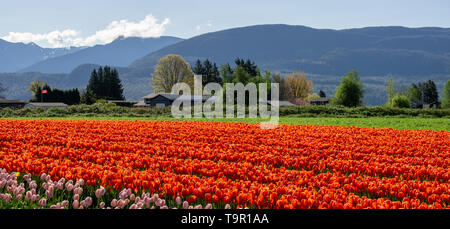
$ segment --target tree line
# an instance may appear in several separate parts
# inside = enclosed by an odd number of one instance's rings
[[[260,69],[254,62],[249,59],[245,60],[238,57],[234,62],[234,69],[229,63],[225,64],[218,68],[216,64],[208,59],[202,61],[198,59],[195,63],[193,69],[180,55],[168,55],[160,59],[152,76],[152,85],[156,92],[163,92],[167,93],[171,92],[172,86],[180,82],[186,82],[193,90],[193,78],[194,74],[203,75],[202,81],[203,85],[210,83],[218,83],[222,85],[226,83],[243,83],[244,85],[248,83],[267,83],[270,91],[270,83],[279,83],[280,100],[285,100],[290,101],[296,104],[302,104],[313,99],[327,97],[324,91],[320,90],[318,94],[313,92],[313,82],[307,79],[307,74],[300,72],[295,72],[282,77],[279,73],[273,74],[267,70],[261,73]],[[407,89],[396,90],[392,79],[387,82],[386,90],[388,95],[387,106],[400,107],[411,107],[411,103],[420,104],[434,104],[439,102],[438,95],[435,83],[431,80],[421,83],[413,84]],[[352,70],[346,75],[341,78],[340,85],[336,86],[336,91],[330,100],[331,104],[349,107],[362,106],[365,91],[361,80],[356,70]],[[450,81],[447,81],[443,91],[442,108],[450,108]]]
[[[386,90],[388,99],[385,105],[388,106],[402,108],[411,108],[409,107],[418,108],[423,107],[423,105],[430,105],[439,106],[440,103],[436,85],[434,81],[430,80],[423,82],[414,83],[407,87],[403,86],[398,89],[396,88],[395,83],[391,76],[386,83]],[[450,108],[450,80],[444,85],[443,96],[441,106],[443,108]]]
[[[45,82],[42,82],[38,80],[31,83],[28,90],[33,93],[33,98],[29,102],[61,102],[69,105],[80,104],[80,94],[77,88],[66,90],[62,90],[55,88],[53,88]]]
[[[262,74],[259,67],[254,62],[249,59],[245,60],[237,57],[234,62],[234,68],[228,63],[218,68],[216,64],[207,59],[203,61],[197,60],[193,69],[190,66],[180,55],[169,55],[159,60],[157,65],[155,71],[152,75],[152,82],[155,92],[160,92],[169,93],[175,84],[181,82],[187,83],[193,92],[193,80],[194,74],[203,75],[202,81],[203,85],[210,83],[218,83],[221,85],[228,83],[241,83],[245,85],[249,83],[256,83],[254,84],[266,83],[269,90],[267,99],[270,99],[270,83],[279,83],[279,99],[290,101],[296,104],[300,104],[315,98],[326,97],[326,94],[321,90],[319,94],[313,93],[313,82],[307,79],[307,74],[300,72],[295,72],[284,77],[277,73],[273,74],[266,69]],[[348,106],[354,106],[361,105],[363,92],[361,83],[355,71],[343,80],[343,84],[338,91],[336,103]],[[357,85],[359,91],[352,94],[348,94],[353,90],[345,85],[351,86]],[[353,84],[353,80],[359,81]],[[355,99],[357,101],[349,101]]]
[[[123,87],[117,70],[108,66],[104,66],[93,70],[90,77],[87,87],[81,93],[77,88],[66,90],[62,90],[55,88],[53,88],[45,82],[35,81],[30,84],[28,91],[32,92],[33,96],[30,102],[61,102],[69,105],[80,104],[93,104],[100,100],[125,100],[123,93]]]

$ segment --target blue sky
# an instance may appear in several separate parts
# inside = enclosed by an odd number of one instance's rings
[[[188,38],[202,33],[237,27],[260,24],[281,24],[302,25],[318,28],[329,28],[336,29],[375,26],[397,25],[411,27],[424,27],[429,26],[450,27],[450,0],[318,0],[312,1],[296,0],[281,0],[277,1],[253,0],[192,0],[188,1],[176,0],[155,1],[145,0],[32,0],[9,0],[1,2],[0,15],[0,38],[14,42],[33,42],[46,47],[59,47],[73,45],[89,45],[107,43],[119,35],[148,37],[166,35]]]

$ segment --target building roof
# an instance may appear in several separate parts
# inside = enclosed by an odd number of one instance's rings
[[[11,104],[15,103],[13,104],[20,103],[24,104],[27,102],[18,100],[12,100],[0,99],[0,103],[7,104]]]
[[[197,101],[202,100],[200,101],[204,102],[210,98],[211,98],[211,96],[199,95],[181,95],[177,94],[161,93],[152,93],[142,98],[147,99],[151,99],[161,96],[173,101],[177,99],[179,99],[183,101]],[[212,96],[213,98],[217,98],[216,96]]]
[[[326,102],[331,100],[331,98],[324,98],[320,97],[322,98],[311,99],[310,102]]]
[[[162,96],[170,100],[174,100],[178,98],[181,95],[176,94],[164,93],[152,93],[142,98],[147,99],[152,99],[158,96]]]
[[[26,105],[30,105],[36,107],[68,107],[68,105],[64,103],[53,103],[47,102],[49,103],[42,103],[39,102],[35,103],[29,103]]]
[[[138,102],[132,106],[136,107],[149,107],[149,105],[144,102],[146,101],[140,101]]]
[[[278,106],[294,106],[296,105],[288,101],[278,101]],[[271,105],[276,101],[271,100],[265,101],[267,100],[261,100],[258,102],[263,103],[268,103],[266,104]]]

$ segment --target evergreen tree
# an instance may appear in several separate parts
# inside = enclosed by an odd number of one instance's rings
[[[96,98],[100,99],[111,100],[124,100],[123,91],[123,87],[118,73],[116,69],[112,69],[108,66],[103,67],[99,67],[97,71],[93,69],[89,82],[87,86],[87,90],[88,90],[94,94]]]
[[[86,89],[86,91],[85,89],[81,96],[81,100],[80,100],[82,104],[86,104],[90,105],[95,103],[97,99],[95,95],[90,89]]]
[[[436,86],[434,82],[435,81],[430,80],[422,84],[422,88],[423,102],[429,104],[438,102],[438,95]]]
[[[3,94],[3,92],[7,91],[6,90],[6,88],[3,88],[1,82],[0,85],[0,99],[4,99],[5,97]]]
[[[109,91],[112,100],[125,100],[124,96],[123,95],[123,87],[118,73],[116,69],[113,69],[111,72],[109,80],[109,85],[110,93]]]
[[[91,92],[96,91],[96,92],[99,91],[100,80],[98,75],[96,69],[94,69],[91,74],[88,84],[87,89],[91,90]]]
[[[217,67],[216,63],[212,63],[207,59],[202,63],[198,58],[197,60],[193,69],[192,69],[195,74],[198,75],[202,75],[202,84],[205,85],[209,83],[217,83],[222,84],[222,80],[220,77],[220,73]]]
[[[236,66],[239,67],[239,66],[244,68],[245,71],[251,76],[255,77],[259,75],[260,75],[260,73],[259,69],[256,64],[249,59],[246,60],[248,61],[244,61],[244,59],[237,58],[235,61]]]
[[[326,98],[326,95],[324,91],[320,90],[319,93],[319,97],[324,98]]]
[[[231,83],[233,80],[233,70],[228,63],[226,64],[221,66],[219,72],[220,70],[220,74],[222,77],[223,83]]]
[[[204,75],[205,73],[205,71],[201,61],[198,58],[197,60],[193,69],[192,69],[195,74],[198,75]]]

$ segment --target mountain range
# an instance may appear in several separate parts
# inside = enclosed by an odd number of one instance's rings
[[[163,36],[158,38],[142,38],[132,37],[128,38],[120,37],[108,44],[104,45],[98,45],[65,55],[47,59],[20,70],[19,72],[34,72],[57,73],[69,73],[80,65],[88,63],[101,65],[124,66],[128,66],[135,60],[146,55],[147,54],[167,46],[181,41],[182,39],[174,37]]]
[[[261,69],[284,74],[297,71],[306,72],[314,82],[315,90],[323,90],[328,94],[332,94],[339,83],[340,77],[353,69],[357,69],[367,90],[365,100],[366,104],[373,105],[382,104],[385,100],[384,84],[388,76],[392,75],[398,85],[408,85],[414,82],[431,79],[436,81],[439,89],[450,77],[450,29],[442,28],[369,27],[365,28],[340,30],[318,29],[302,26],[280,25],[258,25],[248,27],[236,28],[203,34],[186,40],[173,37],[147,38],[119,38],[109,44],[84,48],[68,53],[37,61],[10,74],[0,74],[0,82],[10,88],[17,84],[6,78],[22,79],[23,84],[29,84],[29,80],[45,76],[55,84],[51,86],[65,88],[76,87],[85,88],[91,71],[101,65],[108,65],[117,67],[124,86],[126,99],[139,99],[152,91],[150,86],[151,74],[159,59],[169,54],[179,54],[192,65],[198,59],[208,59],[218,64],[233,63],[235,58],[248,58],[255,62]],[[8,96],[24,99],[26,93],[15,93],[9,92]]]
[[[41,61],[73,53],[81,50],[86,47],[53,48],[43,48],[33,43],[26,44],[22,43],[14,43],[10,42],[0,39],[0,72],[15,72],[21,69]]]

